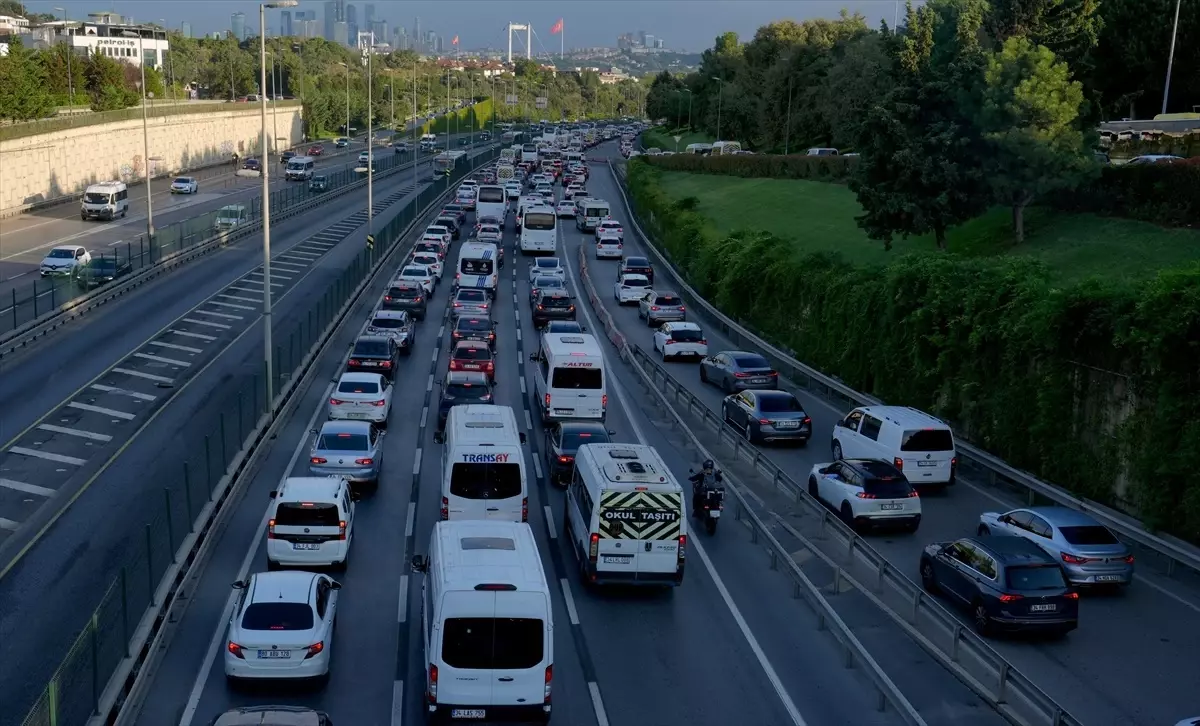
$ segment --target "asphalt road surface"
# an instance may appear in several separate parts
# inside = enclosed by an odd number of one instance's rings
[[[1001,639],[991,641],[994,648],[1088,726],[1162,726],[1200,712],[1195,689],[1180,688],[1181,684],[1200,683],[1200,632],[1194,626],[1200,616],[1200,590],[1187,581],[1166,578],[1144,567],[1125,594],[1083,594],[1079,628],[1060,641]],[[960,478],[960,484],[942,496],[922,497],[923,516],[919,532],[912,536],[871,538],[873,546],[912,581],[919,582],[918,563],[921,549],[928,543],[974,535],[982,511],[1005,511],[1025,504]],[[807,448],[760,447],[764,454],[798,481],[805,481],[813,465],[829,461],[833,423],[847,412],[801,391],[796,392],[813,421],[813,436]],[[615,279],[615,262],[591,261],[590,268],[596,290],[629,342],[653,353],[653,330],[637,317],[636,307],[618,307],[610,289]],[[588,193],[608,201],[614,218],[623,221],[631,219],[615,179],[605,164],[593,164]],[[669,363],[663,367],[717,413],[724,395],[718,388],[700,383],[695,363]],[[710,353],[736,349],[715,330],[705,328]],[[630,226],[626,226],[625,255],[647,254]],[[605,146],[591,153],[620,159]],[[571,227],[566,237],[573,240],[580,236]]]
[[[530,492],[529,517],[553,592],[555,627],[554,723],[573,726],[762,725],[882,726],[900,723],[894,712],[875,711],[873,693],[857,669],[846,669],[833,640],[817,629],[814,615],[794,599],[788,580],[769,570],[760,549],[734,526],[711,536],[692,534],[684,584],[672,593],[618,590],[595,592],[580,587],[570,546],[560,540],[563,493],[545,482],[543,430],[531,413],[530,353],[537,337],[529,315],[528,260],[515,253],[509,224],[507,266],[502,272],[494,315],[497,325],[497,404],[513,407],[529,436],[527,468],[537,476]],[[449,333],[445,313],[449,293],[444,283],[435,293],[428,320],[418,325],[413,354],[402,363],[386,442],[380,491],[359,504],[351,563],[344,575],[330,682],[319,691],[283,687],[231,690],[226,684],[221,663],[233,581],[266,568],[262,544],[269,493],[286,476],[306,476],[309,432],[325,415],[330,383],[343,367],[344,352],[370,314],[366,303],[339,337],[323,367],[228,524],[150,688],[138,722],[147,726],[206,724],[224,709],[239,705],[283,702],[328,710],[336,723],[371,726],[423,723],[424,665],[418,621],[419,580],[407,572],[410,554],[424,552],[438,512],[441,449],[433,440],[437,383],[446,370]],[[999,726],[1003,721],[911,644],[902,654],[930,726],[965,723]],[[638,404],[638,384],[604,341],[610,374],[608,424],[618,440],[653,444],[680,479],[697,463],[693,454],[673,448]],[[561,258],[569,262],[580,243],[577,234],[563,233]],[[597,325],[580,297],[580,322],[593,332]],[[574,266],[569,264],[570,286],[579,289]]]

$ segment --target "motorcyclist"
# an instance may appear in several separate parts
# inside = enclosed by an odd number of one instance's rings
[[[712,459],[708,459],[703,462],[702,471],[692,474],[689,478],[693,485],[693,510],[695,511],[705,491],[716,486],[722,482],[722,475],[720,471],[715,469],[715,464]]]

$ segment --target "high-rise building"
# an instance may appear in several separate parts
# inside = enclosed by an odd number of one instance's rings
[[[660,38],[656,38],[654,47],[657,49],[664,49],[665,45],[664,40]]]
[[[192,30],[191,25],[188,21],[181,22],[180,34],[185,38],[192,38]]]
[[[653,48],[655,45],[655,36],[651,34],[645,34],[643,39],[643,43],[644,47],[649,48]]]
[[[423,44],[423,37],[421,33],[421,29],[419,15],[415,19],[414,28],[412,36],[413,48],[419,52]]]
[[[347,25],[348,38],[352,40],[357,39],[360,28],[358,20],[357,7],[351,4],[346,4],[344,10],[345,15],[344,19]]]
[[[234,38],[240,42],[246,38],[245,18],[245,14],[241,12],[234,12],[231,17],[231,32]]]
[[[372,3],[368,3],[364,5],[364,23],[369,27],[376,19],[376,6]]]
[[[647,36],[646,31],[642,30],[637,30],[637,35],[640,43],[644,48],[646,45],[646,40]]]
[[[281,11],[280,34],[285,37],[290,37],[294,35],[293,18],[292,11]]]
[[[326,40],[333,41],[335,24],[338,20],[337,15],[337,4],[336,0],[328,0],[324,5],[324,32],[323,36]]]
[[[436,53],[441,53],[444,51],[443,38],[441,35],[436,35],[433,40],[434,42],[430,44],[434,47]]]
[[[348,27],[346,22],[342,21],[334,22],[333,36],[332,41],[344,45],[348,45]]]
[[[369,27],[370,31],[374,36],[376,43],[391,43],[391,38],[389,31],[387,20],[371,20]]]

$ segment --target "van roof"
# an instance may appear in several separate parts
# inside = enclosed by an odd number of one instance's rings
[[[880,405],[881,406],[866,406],[859,409],[876,417],[890,422],[902,428],[941,428],[950,429],[950,426],[943,421],[931,415],[912,407]]]
[[[594,336],[583,333],[544,333],[543,338],[542,348],[551,357],[573,357],[602,358],[602,352]]]
[[[119,190],[126,187],[124,182],[115,180],[100,182],[87,186],[87,190],[97,189],[102,190]]]
[[[519,430],[513,408],[506,406],[472,404],[455,406],[451,409],[446,426],[447,442],[454,445],[483,446],[520,446]]]
[[[679,484],[657,451],[652,446],[624,443],[582,444],[576,455],[576,467],[590,465],[602,473],[604,480],[601,488],[605,490],[624,489],[633,490],[639,487],[644,487],[659,491],[665,490],[676,491],[680,489]]]
[[[340,488],[344,483],[344,479],[340,477],[325,476],[327,477],[288,477],[279,488],[276,498],[276,502],[289,501],[330,501],[336,499]]]
[[[547,582],[532,531],[527,523],[477,520],[437,521],[434,532],[441,561],[436,573],[441,579],[446,590],[474,590],[481,585],[496,585],[511,586],[520,591],[548,592]]]

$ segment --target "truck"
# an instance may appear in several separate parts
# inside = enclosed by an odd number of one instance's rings
[[[444,176],[448,177],[462,160],[465,160],[466,155],[465,151],[456,150],[442,153],[435,157],[433,164],[434,168],[434,177],[436,178]]]
[[[518,131],[510,131],[512,130],[504,132],[500,140],[505,144],[512,144],[520,142],[522,137],[522,132]]]
[[[517,151],[512,148],[503,148],[500,153],[500,159],[499,163],[502,165],[506,164],[511,165],[515,164],[517,155]]]

